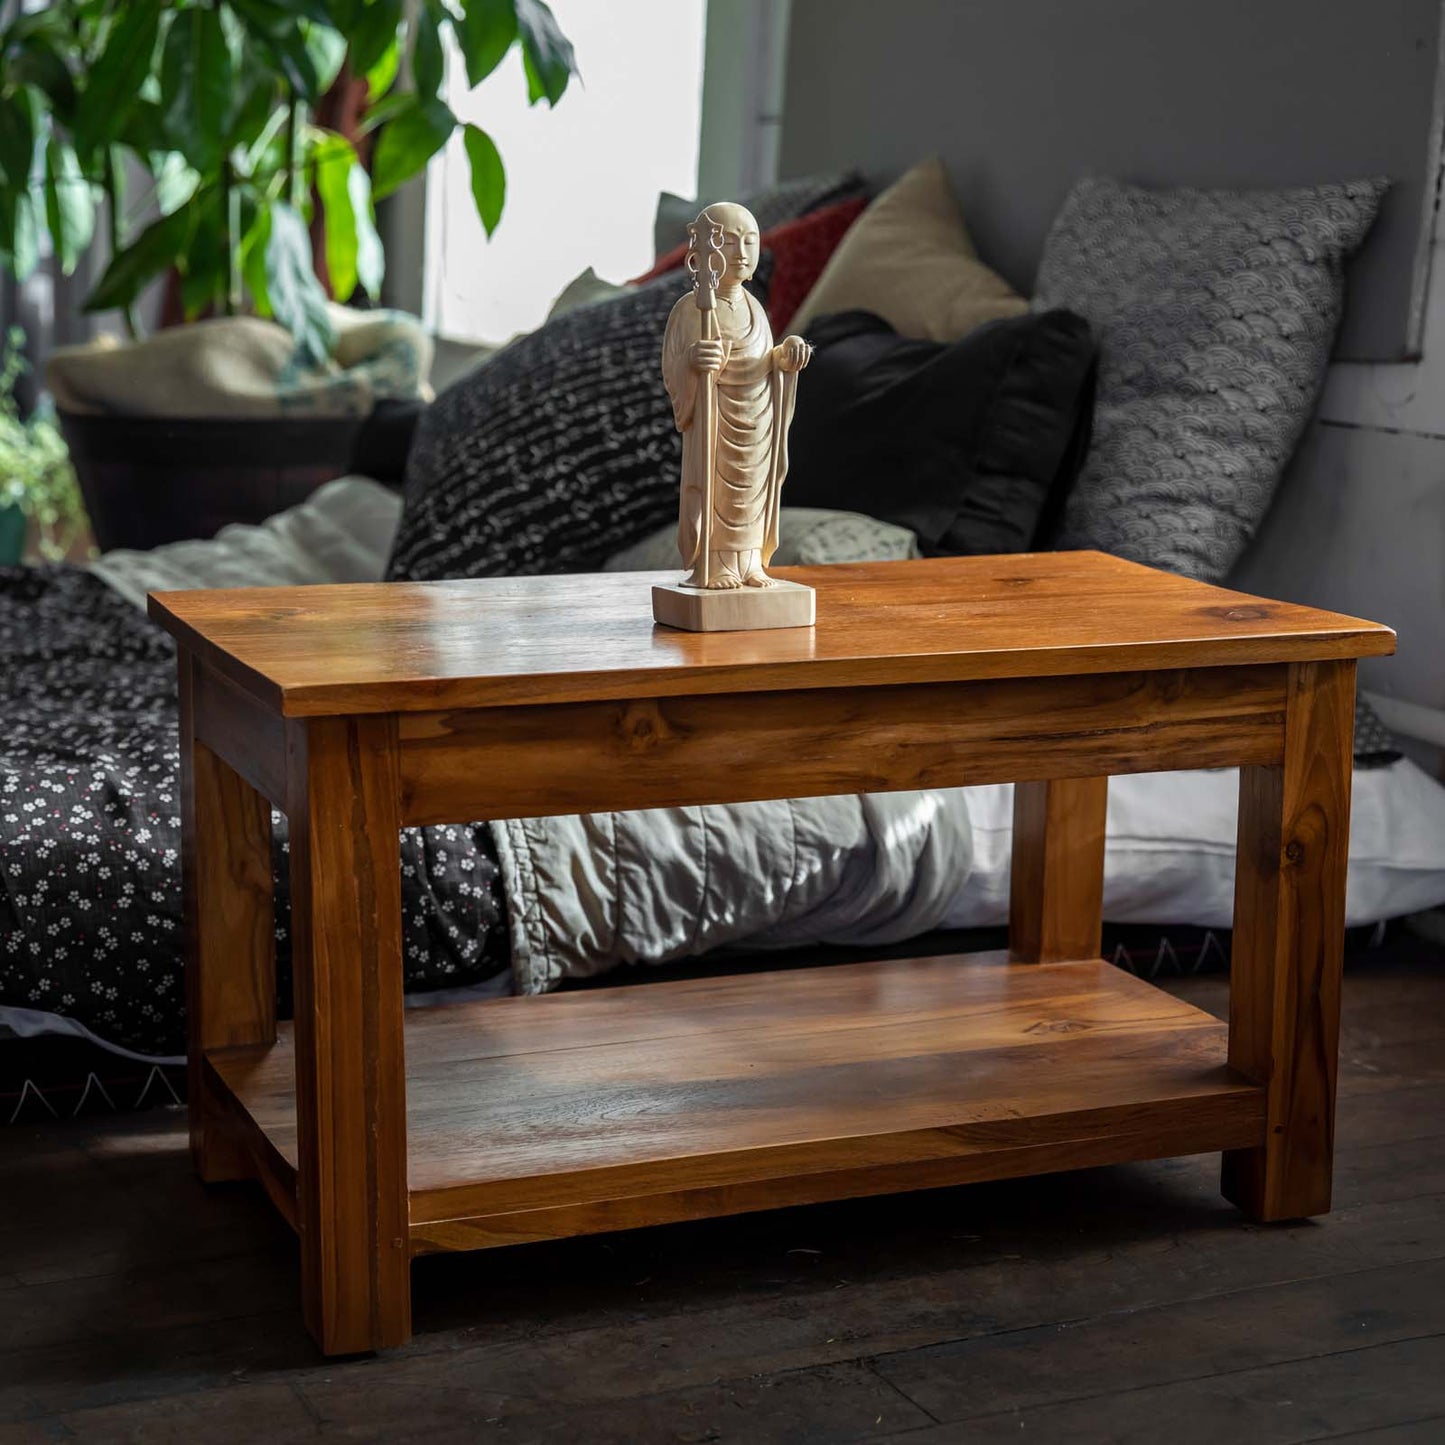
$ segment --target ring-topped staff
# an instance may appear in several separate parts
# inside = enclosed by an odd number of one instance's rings
[[[688,575],[677,586],[654,588],[654,617],[671,625],[701,630],[812,625],[813,590],[770,577],[765,569],[777,546],[781,488],[787,472],[787,433],[795,405],[797,372],[807,364],[813,349],[799,336],[789,336],[775,346],[766,311],[742,284],[753,276],[759,258],[759,226],[749,211],[731,202],[707,206],[690,226],[687,266],[694,285],[671,310],[664,337],[662,371],[684,446],[677,546]]]
[[[721,222],[709,220],[704,224],[705,212],[688,225],[689,246],[686,258],[686,269],[693,279],[693,297],[700,315],[700,339],[709,342],[720,342],[716,310],[717,290],[727,266],[723,248],[725,230]],[[700,514],[700,526],[691,555],[686,564],[692,571],[694,584],[706,588],[711,584],[712,568],[711,541],[714,475],[710,467],[702,479],[704,494]],[[717,371],[707,370],[702,374],[702,386],[698,399],[698,424],[700,435],[706,439],[705,455],[715,457],[717,433],[716,393]],[[722,360],[725,365],[727,351],[724,347]]]

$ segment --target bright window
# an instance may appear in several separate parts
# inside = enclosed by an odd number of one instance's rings
[[[700,120],[705,0],[553,0],[554,13],[575,46],[582,82],[574,80],[555,110],[527,105],[521,63],[514,53],[470,95],[458,56],[451,57],[449,97],[456,114],[487,129],[499,146],[508,175],[505,211],[494,238],[487,240],[471,201],[468,165],[459,134],[432,163],[428,184],[426,306],[427,321],[442,335],[497,343],[541,323],[558,292],[590,265],[604,279],[623,281],[647,269],[652,263],[652,223],[659,191],[695,194]]]

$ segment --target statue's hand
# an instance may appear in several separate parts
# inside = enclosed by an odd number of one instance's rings
[[[784,372],[799,372],[809,363],[814,348],[800,336],[791,335],[784,338],[777,348],[777,364]]]
[[[724,363],[724,345],[721,340],[701,339],[692,343],[689,353],[689,363],[694,370],[700,373],[715,373],[721,370]]]

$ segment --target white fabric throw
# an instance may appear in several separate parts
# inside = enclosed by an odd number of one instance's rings
[[[384,572],[402,506],[400,495],[365,477],[344,477],[321,485],[306,501],[259,524],[230,524],[212,539],[179,541],[148,550],[115,549],[91,563],[91,569],[128,601],[144,610],[148,591],[379,581]]]
[[[518,992],[545,992],[567,978],[586,977],[626,962],[662,963],[731,946],[765,949],[820,942],[883,945],[940,927],[969,873],[972,853],[967,807],[960,793],[911,792],[502,821],[493,824],[510,912],[514,985]]]

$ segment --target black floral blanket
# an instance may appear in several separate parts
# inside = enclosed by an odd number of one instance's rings
[[[0,1005],[40,1010],[77,1020],[107,1042],[150,1056],[184,1052],[178,741],[174,648],[169,638],[88,571],[65,565],[0,571]],[[496,975],[508,967],[507,927],[501,884],[490,829],[483,824],[406,830],[402,843],[405,978],[409,990],[462,986]],[[290,996],[285,818],[275,814],[278,991],[284,1007]]]

